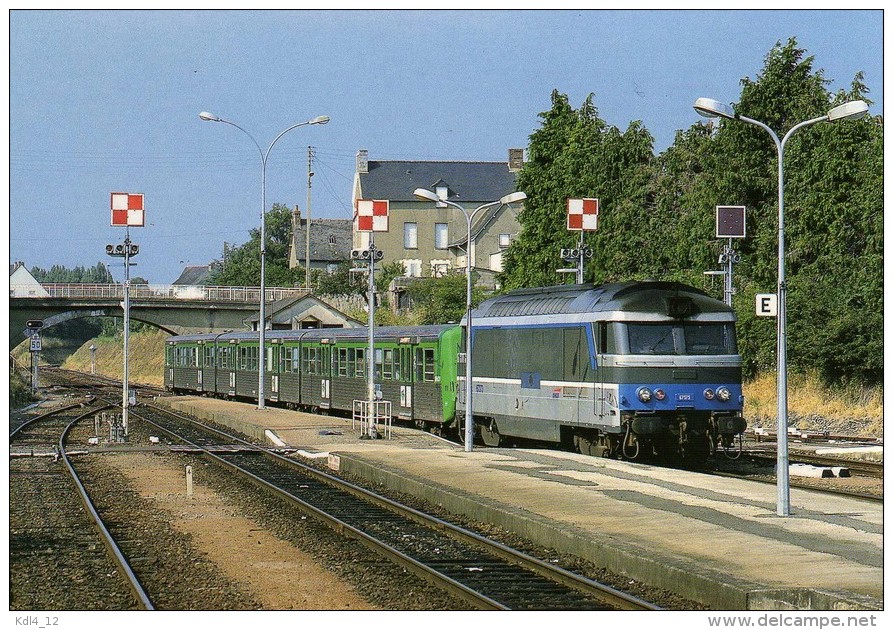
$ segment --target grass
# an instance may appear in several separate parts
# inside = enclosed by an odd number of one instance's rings
[[[169,334],[161,331],[131,333],[129,340],[129,382],[158,386],[162,386],[164,377],[164,343]],[[91,369],[91,355],[89,347],[93,343],[96,347],[96,374],[103,376],[120,379],[123,374],[123,343],[121,335],[114,338],[97,338],[85,343],[62,363],[63,368],[89,373]]]
[[[828,388],[814,375],[789,374],[788,385],[788,409],[791,420],[788,424],[804,429],[810,429],[810,419],[818,417],[841,423],[859,424],[864,427],[865,434],[883,436],[883,390],[882,386],[868,387],[853,385]],[[774,372],[761,375],[743,386],[745,401],[745,416],[750,424],[774,425],[777,417],[777,393],[776,376]]]

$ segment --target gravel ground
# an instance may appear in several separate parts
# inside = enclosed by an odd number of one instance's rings
[[[272,499],[255,486],[234,478],[230,473],[199,458],[190,458],[197,474],[213,488],[230,499],[232,505],[247,517],[261,524],[281,539],[289,541],[296,547],[309,554],[328,570],[355,586],[371,604],[386,610],[468,610],[466,605],[374,553],[358,542],[341,536],[326,526],[305,515],[296,508],[282,504],[278,499]]]
[[[193,545],[190,537],[174,530],[169,523],[169,516],[140,495],[129,482],[103,461],[105,455],[92,455],[78,459],[77,468],[109,530],[115,538],[157,609],[166,610],[254,610],[260,607],[259,602],[239,585],[228,579]]]

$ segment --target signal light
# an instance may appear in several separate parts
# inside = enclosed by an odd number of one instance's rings
[[[106,245],[106,253],[109,255],[114,255],[114,245],[108,244],[110,245]]]

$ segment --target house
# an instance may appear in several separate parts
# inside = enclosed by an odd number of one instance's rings
[[[349,260],[352,247],[352,221],[348,219],[310,219],[309,267],[333,273],[339,264]],[[301,218],[301,212],[296,205],[292,219],[292,241],[289,248],[289,268],[305,267],[307,258],[307,219]]]
[[[203,286],[207,285],[210,279],[211,269],[209,265],[202,266],[186,266],[180,275],[172,284],[174,285],[197,286]]]
[[[180,275],[172,284],[174,285],[173,296],[184,299],[201,299],[206,295],[205,291],[202,287],[206,286],[210,280],[211,268],[208,264],[203,266],[186,266]]]
[[[16,262],[10,266],[10,297],[49,297],[49,293],[44,288],[33,276],[25,266],[23,262]]]
[[[457,269],[464,272],[467,262],[468,223],[464,213],[451,206],[441,207],[435,202],[418,200],[413,194],[416,188],[425,188],[461,205],[470,213],[480,206],[495,201],[516,190],[516,180],[522,164],[523,149],[511,149],[508,162],[386,161],[369,161],[367,150],[358,151],[353,193],[354,204],[359,199],[389,200],[389,231],[374,233],[375,246],[383,252],[382,262],[401,261],[409,277],[436,277]],[[479,274],[478,283],[492,286],[496,273],[502,271],[502,256],[521,229],[516,217],[522,204],[500,205],[480,212],[474,217],[471,229],[471,267]],[[368,249],[369,233],[354,231],[353,248]]]
[[[274,330],[287,330],[329,328],[356,328],[365,326],[362,322],[352,318],[329,304],[312,295],[308,292],[297,296],[285,298],[272,303],[268,307],[264,317],[269,319],[267,328]],[[258,330],[259,314],[255,314],[245,320],[252,330]]]

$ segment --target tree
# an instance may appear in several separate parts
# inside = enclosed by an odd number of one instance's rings
[[[48,272],[36,266],[30,270],[35,279],[42,283],[80,283],[103,284],[113,284],[114,280],[110,271],[102,262],[98,262],[95,266],[88,268],[77,266],[73,270],[61,265],[53,265]]]
[[[577,246],[579,236],[566,230],[566,198],[598,197],[602,206],[611,210],[604,215],[605,227],[615,235],[622,229],[627,237],[634,237],[626,228],[635,209],[645,201],[649,176],[648,166],[653,156],[653,139],[639,122],[632,122],[625,133],[599,119],[591,94],[576,112],[569,104],[567,97],[556,90],[552,94],[552,110],[540,114],[543,126],[532,134],[528,151],[529,159],[518,177],[518,188],[526,193],[528,198],[519,216],[522,232],[506,253],[500,281],[506,288],[555,284],[562,281],[555,270],[560,263],[559,248]],[[626,274],[637,264],[627,258],[633,249],[596,235],[586,235],[586,241],[594,246],[597,256],[587,270],[587,278],[601,280]]]
[[[828,383],[851,379],[878,383],[882,377],[882,249],[882,130],[879,119],[868,118],[837,124],[820,123],[798,131],[785,146],[786,277],[788,288],[788,342],[790,367],[796,371],[817,371]],[[748,207],[748,238],[737,244],[744,262],[736,268],[740,347],[750,372],[775,367],[776,322],[757,319],[752,312],[755,293],[774,292],[777,280],[778,161],[776,148],[766,131],[737,121],[723,121],[716,131],[704,124],[678,137],[675,145],[659,160],[666,173],[676,173],[676,187],[670,182],[659,191],[660,204],[699,216],[701,225],[677,223],[693,236],[704,236],[716,204],[740,204]],[[793,39],[776,45],[766,57],[765,66],[755,80],[745,78],[736,112],[768,124],[781,137],[797,123],[824,115],[834,104],[864,97],[868,91],[858,73],[847,93],[829,94],[823,71],[813,69],[814,60]],[[698,147],[690,162],[696,168],[683,177],[677,161],[685,147]],[[704,251],[699,238],[686,240],[679,231],[667,234],[666,241]]]
[[[328,272],[317,270],[311,270],[312,282],[318,292],[322,295],[360,295],[365,293],[367,284],[359,274],[350,273],[351,265],[348,261],[340,262],[334,272]]]
[[[265,257],[265,278],[267,286],[289,287],[303,284],[305,275],[302,267],[289,268],[288,261],[289,249],[292,237],[292,223],[291,210],[286,206],[275,203],[265,217],[266,246]],[[226,254],[226,265],[214,265],[210,282],[218,286],[260,286],[260,229],[251,229],[248,242],[238,247],[228,248]]]
[[[421,278],[410,284],[407,289],[416,311],[416,318],[420,324],[440,324],[453,322],[458,323],[465,313],[467,298],[467,283],[465,274],[460,272],[454,272],[438,278]],[[476,306],[481,302],[484,296],[483,289],[473,286],[472,293],[472,305]]]

